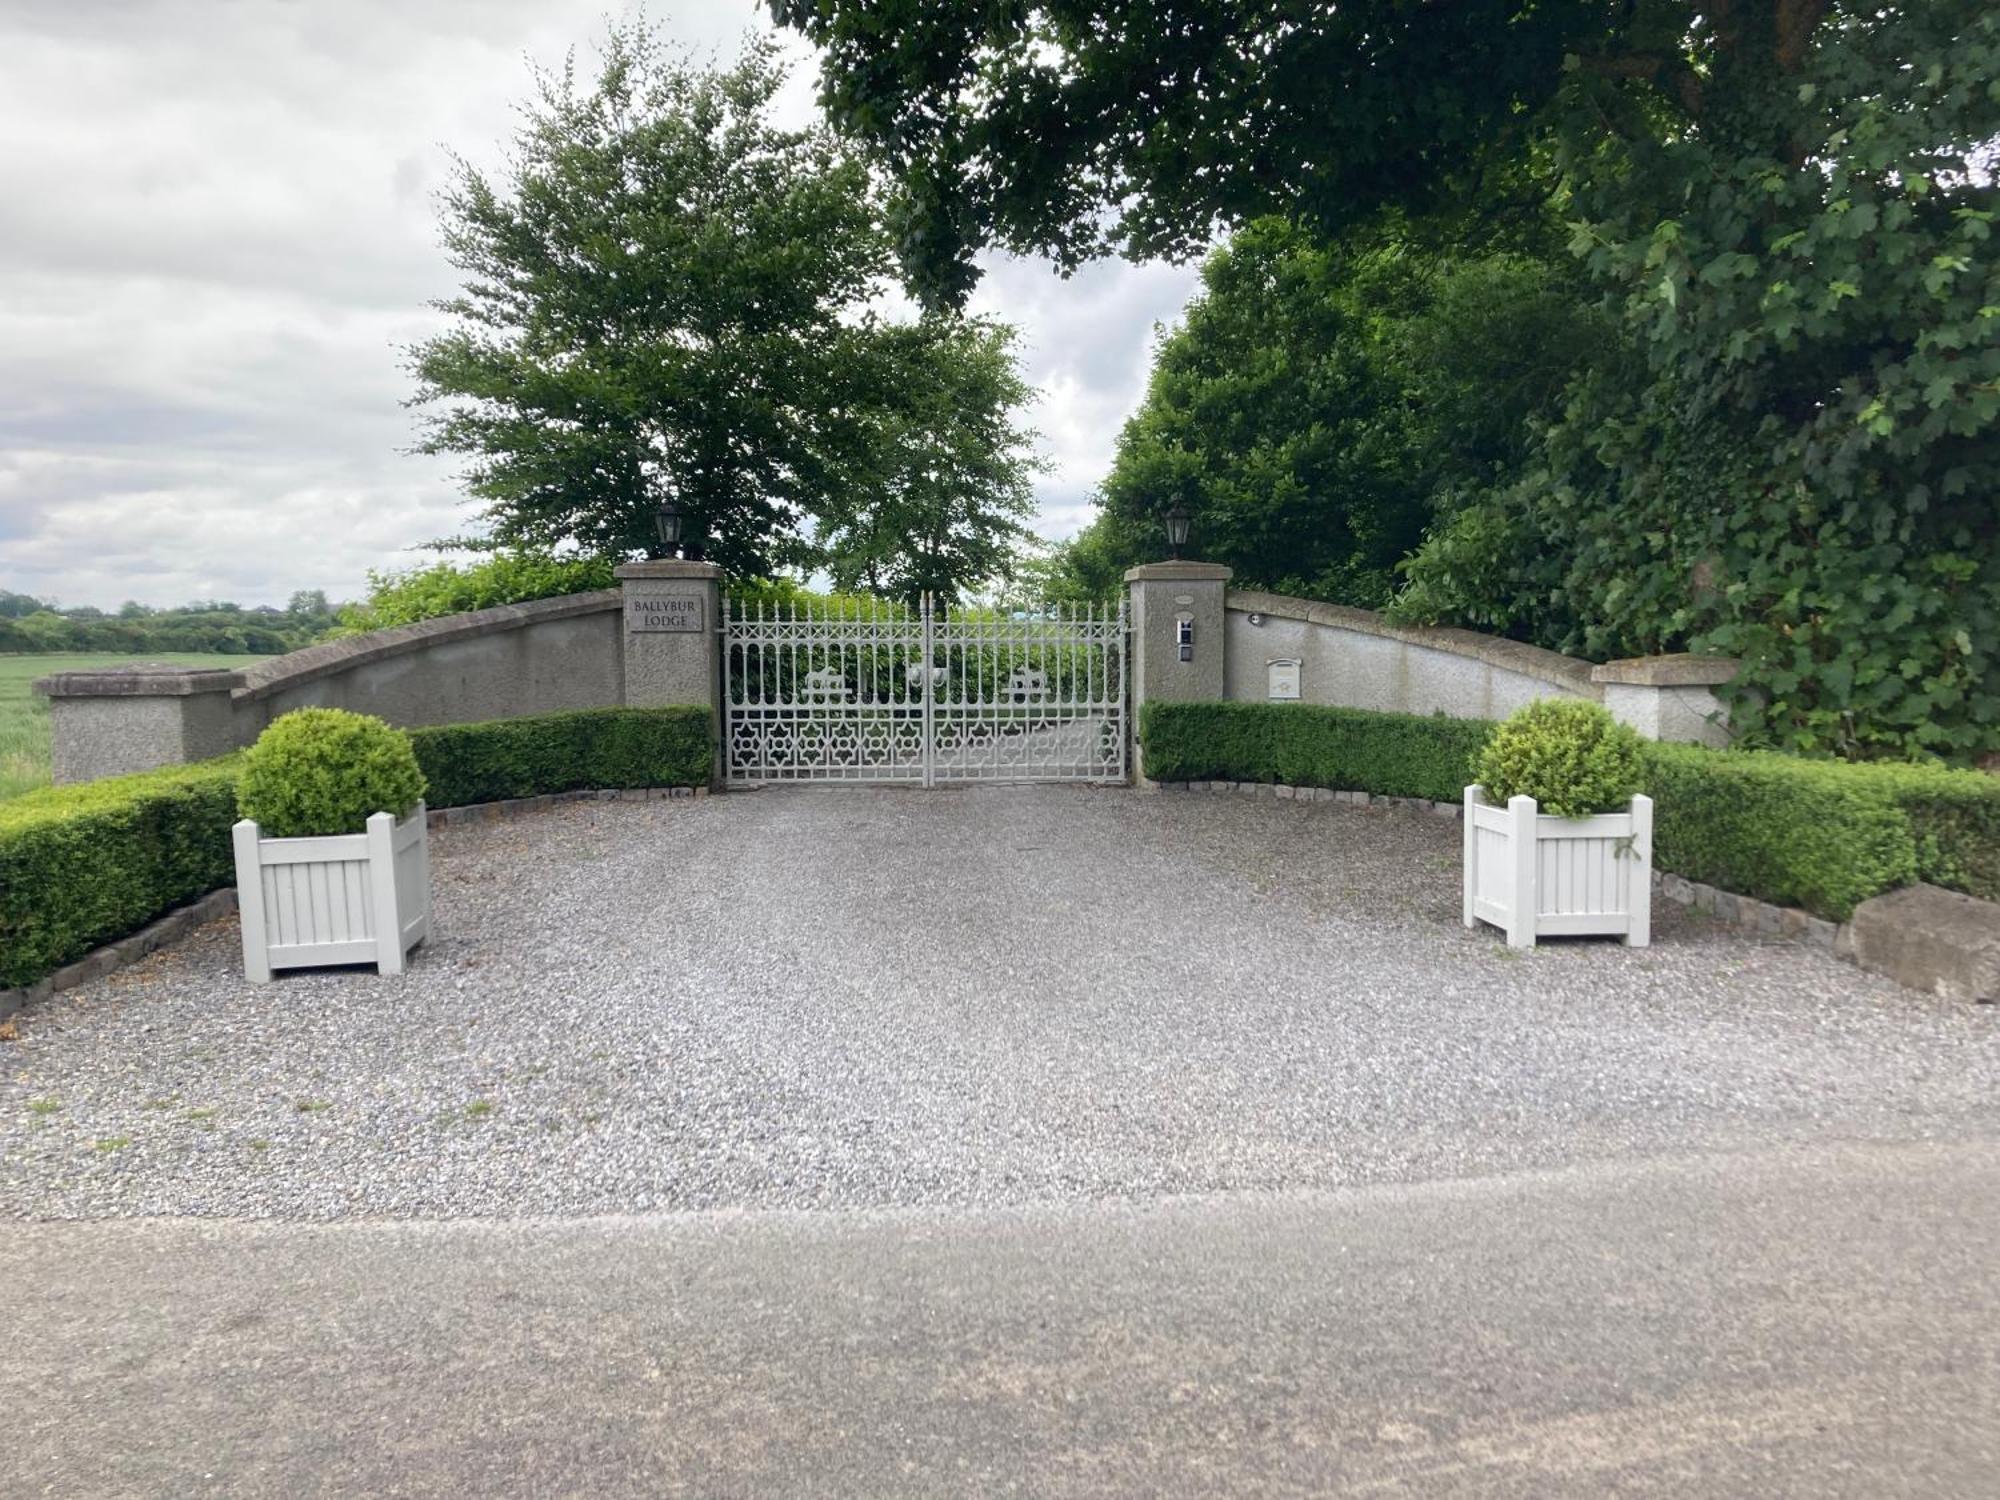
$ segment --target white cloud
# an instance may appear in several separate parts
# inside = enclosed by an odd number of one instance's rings
[[[455,285],[437,241],[432,196],[449,174],[449,151],[494,161],[528,87],[528,60],[554,66],[573,45],[585,61],[613,6],[602,0],[343,0],[343,4],[14,0],[0,18],[0,258],[0,587],[104,606],[218,596],[277,602],[299,587],[352,596],[369,568],[414,562],[408,550],[459,528],[468,510],[447,462],[409,455],[413,434],[399,349],[434,326],[426,303]],[[1193,281],[1188,268],[1094,265],[1067,282],[1041,264],[995,260],[977,306],[1021,324],[1053,471],[1042,485],[1043,529],[1054,537],[1073,531],[1143,383],[1153,321],[1175,314]],[[763,17],[748,0],[652,7],[658,27],[673,40],[726,55]],[[811,110],[810,70],[802,66],[782,105],[796,119]]]

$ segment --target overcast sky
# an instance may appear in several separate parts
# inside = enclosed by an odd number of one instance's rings
[[[574,44],[584,60],[618,6],[597,0],[0,0],[0,587],[76,604],[177,603],[208,596],[281,603],[296,588],[354,597],[370,568],[415,565],[425,540],[460,529],[468,510],[449,461],[416,457],[400,349],[434,326],[426,302],[455,288],[437,241],[434,199],[453,151],[495,163],[528,88],[528,59],[554,64]],[[1100,264],[1065,282],[1040,263],[992,265],[975,306],[1020,324],[1051,472],[1040,484],[1043,532],[1066,536],[1083,520],[1120,424],[1142,392],[1154,322],[1175,317],[1195,279],[1191,268]],[[746,29],[769,24],[751,0],[655,0],[647,12],[670,37],[731,56]],[[785,107],[795,121],[811,113],[811,71],[805,50]]]

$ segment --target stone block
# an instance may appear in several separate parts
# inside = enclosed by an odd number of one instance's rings
[[[1881,895],[1859,905],[1845,931],[1847,949],[1858,966],[1912,989],[1951,999],[1985,1002],[2000,1001],[2000,905],[1928,885],[1916,885]]]
[[[47,978],[27,986],[0,991],[0,1017],[6,1017],[24,1009],[29,1005],[45,1000],[53,993],[53,987]]]

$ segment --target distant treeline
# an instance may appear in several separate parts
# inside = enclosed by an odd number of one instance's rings
[[[312,643],[334,625],[339,610],[319,590],[296,592],[283,609],[270,606],[244,606],[228,601],[196,601],[178,608],[154,608],[130,601],[112,613],[89,606],[62,608],[30,596],[0,590],[0,653],[97,652],[177,652],[256,655],[288,652]]]

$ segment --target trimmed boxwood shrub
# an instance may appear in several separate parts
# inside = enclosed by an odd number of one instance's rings
[[[1145,775],[1160,781],[1228,780],[1276,782],[1456,802],[1473,778],[1473,764],[1493,726],[1489,722],[1296,704],[1154,702],[1144,706],[1140,719]]]
[[[233,881],[231,834],[241,756],[34,792],[0,803],[0,987],[26,986],[99,946],[127,935],[170,910]]]
[[[400,819],[410,814],[427,787],[406,733],[373,716],[332,708],[305,708],[286,713],[267,726],[243,758],[237,801],[240,816],[256,821],[262,838],[294,838],[361,833],[373,813],[388,812]]]
[[[241,752],[204,763],[38,791],[0,803],[0,987],[22,987],[234,879],[231,837],[245,755]],[[590,788],[707,785],[710,775],[713,714],[699,706],[589,710],[408,731],[409,740],[429,785],[430,806],[440,807]]]
[[[1629,726],[1619,723],[1598,703],[1572,698],[1547,698],[1525,705],[1492,730],[1479,756],[1475,775],[1488,800],[1503,805],[1520,794],[1534,798],[1540,812],[1563,818],[1582,818],[1625,808],[1643,784],[1641,739]]]
[[[431,787],[431,806],[446,807],[584,789],[707,785],[711,775],[714,714],[704,706],[692,705],[645,709],[580,710],[469,724],[419,728],[409,732],[416,759]]]
[[[1641,789],[1655,799],[1655,867],[1725,889],[1843,921],[1860,901],[1915,879],[2000,901],[2000,779],[1977,772],[1898,764],[1842,762],[1643,741]],[[1153,703],[1140,716],[1145,771],[1153,779],[1269,781],[1456,802],[1474,774],[1490,723],[1288,704]]]

